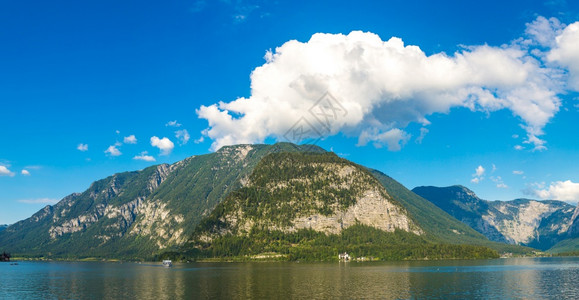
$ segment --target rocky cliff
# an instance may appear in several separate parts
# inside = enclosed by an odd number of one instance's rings
[[[518,199],[510,201],[489,201],[478,198],[472,191],[462,186],[452,186],[443,188],[435,187],[416,187],[413,191],[441,208],[453,216],[494,241],[527,246],[545,250],[548,249],[561,240],[566,238],[571,225],[575,207],[562,201],[541,201],[525,199]]]

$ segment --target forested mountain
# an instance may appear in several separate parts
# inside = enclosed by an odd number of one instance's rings
[[[425,212],[432,217],[442,216],[447,218],[438,222],[423,216],[414,217],[398,198],[379,181],[370,170],[338,157],[332,153],[276,153],[264,157],[254,170],[245,186],[229,195],[209,216],[203,219],[197,228],[189,247],[190,257],[234,257],[271,256],[305,260],[312,257],[319,260],[334,259],[339,251],[347,251],[356,257],[376,257],[380,259],[408,259],[465,257],[493,257],[497,253],[486,247],[451,245],[462,241],[457,236],[468,235],[467,241],[489,243],[483,236],[452,218],[434,206],[423,206],[427,201],[420,198],[421,204],[413,204],[424,209],[433,209],[437,212]],[[447,225],[435,230],[420,227],[418,220],[427,223]],[[454,232],[446,233],[450,238],[436,235],[454,226]],[[413,203],[416,199],[404,198],[406,203]]]
[[[47,206],[29,218],[11,225],[0,233],[0,250],[23,256],[62,258],[97,257],[131,259],[149,259],[164,253],[186,253],[190,256],[254,255],[263,251],[274,251],[288,259],[332,259],[338,251],[353,251],[361,255],[372,255],[386,259],[462,257],[487,257],[497,255],[489,247],[499,251],[526,252],[530,249],[494,243],[434,205],[410,191],[383,173],[357,165],[315,146],[279,143],[274,145],[246,145],[226,146],[214,153],[190,157],[177,163],[152,166],[139,171],[120,173],[95,182],[84,192],[71,194],[52,206]],[[267,248],[276,245],[271,236],[277,237],[279,247]]]

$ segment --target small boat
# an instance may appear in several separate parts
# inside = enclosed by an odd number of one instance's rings
[[[163,262],[162,263],[164,267],[172,267],[172,261],[170,260],[163,260]]]

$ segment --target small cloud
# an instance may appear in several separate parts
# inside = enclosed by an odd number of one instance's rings
[[[118,130],[115,131],[116,134],[120,134],[120,131]]]
[[[520,137],[519,136],[518,134],[514,134],[513,133],[512,138],[516,139]]]
[[[482,176],[483,174],[484,176],[485,170],[482,166],[483,165],[479,165],[475,170],[475,174],[474,175],[478,177]]]
[[[204,138],[202,135],[201,137],[195,140],[194,141],[195,144],[199,144],[203,142],[204,142]]]
[[[492,173],[494,173],[497,169],[495,164],[492,164]]]
[[[7,166],[0,165],[0,176],[8,176],[13,177],[15,174],[9,170]]]
[[[185,129],[181,130],[179,130],[175,132],[175,137],[181,141],[181,145],[186,145],[190,138],[190,136],[187,130]]]
[[[508,188],[508,187],[503,181],[501,177],[502,176],[498,176],[494,177],[495,176],[490,176],[491,181],[492,181],[497,184],[496,185],[497,188]]]
[[[29,171],[25,169],[24,168],[21,172],[21,174],[25,176],[29,176],[31,175]]]
[[[429,131],[427,128],[423,127],[420,129],[420,133],[419,137],[416,138],[415,142],[419,144],[421,144],[424,138]]]
[[[118,149],[116,144],[108,147],[106,151],[105,149],[105,153],[109,154],[111,156],[119,156],[123,154],[118,150]]]
[[[485,170],[482,166],[483,165],[479,165],[475,170],[475,173],[471,175],[475,178],[471,179],[471,182],[477,184],[484,179],[483,174],[484,176]]]
[[[514,148],[516,150],[522,150],[525,148],[520,145],[515,145]]]
[[[152,162],[156,161],[154,157],[146,154],[148,154],[148,152],[146,151],[144,151],[140,153],[141,154],[134,157],[132,158],[135,160],[141,160],[145,161]]]
[[[505,184],[503,183],[499,183],[495,186],[498,188],[505,188],[505,189],[509,187]]]
[[[55,204],[60,200],[56,199],[44,198],[41,198],[37,199],[27,199],[19,200],[17,201],[21,203],[32,204]]]
[[[389,151],[400,151],[402,147],[412,136],[403,130],[397,128],[393,128],[385,132],[381,132],[377,130],[372,130],[364,131],[360,134],[358,138],[358,142],[357,146],[364,146],[369,142],[373,142],[373,145],[377,148],[382,148],[385,144]]]
[[[171,153],[174,147],[174,143],[169,139],[165,137],[161,139],[155,136],[152,136],[150,140],[152,146],[159,148],[161,151],[160,155],[167,155]]]
[[[123,137],[125,138],[123,140],[125,144],[135,144],[137,143],[137,139],[136,139],[135,135],[129,135],[131,136]]]
[[[523,175],[524,173],[523,171],[519,170],[513,170],[512,173],[516,175]]]
[[[170,127],[180,127],[183,125],[179,123],[178,124],[177,120],[173,120],[175,121],[169,121],[169,122],[165,124],[165,126]]]
[[[80,143],[77,147],[76,149],[82,152],[88,151],[88,144],[86,144]]]

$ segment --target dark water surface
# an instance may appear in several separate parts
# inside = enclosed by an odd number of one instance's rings
[[[347,263],[207,263],[175,264],[173,268],[165,268],[157,264],[82,262],[20,262],[18,266],[0,262],[0,299],[197,299],[212,298],[235,299],[333,299],[337,298],[420,299],[470,299],[579,299],[579,258],[513,258],[495,260]]]

